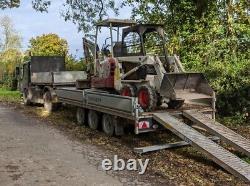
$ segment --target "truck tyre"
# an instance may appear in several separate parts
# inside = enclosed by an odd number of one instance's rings
[[[184,103],[184,100],[170,100],[169,104],[168,102],[167,105],[168,103],[168,108],[171,109],[177,109],[181,107]]]
[[[86,113],[85,115],[86,111],[84,108],[78,107],[76,113],[77,122],[80,126],[81,125],[85,124],[85,119]]]
[[[27,106],[31,105],[31,102],[29,96],[29,92],[26,88],[23,92],[23,102],[25,106]]]
[[[155,109],[157,105],[157,95],[155,91],[151,86],[147,85],[142,85],[138,90],[137,94],[138,100],[138,102],[144,111],[151,111]]]
[[[121,89],[120,91],[120,95],[124,96],[135,97],[135,87],[129,84],[124,84]]]
[[[48,91],[46,92],[45,92],[43,97],[44,101],[44,107],[46,111],[50,113],[51,112],[53,111],[55,106],[54,105],[52,101],[52,97],[50,92]]]
[[[100,121],[100,115],[98,114],[99,113],[93,110],[90,110],[88,113],[88,124],[91,129],[96,130],[98,129]]]
[[[114,122],[115,120],[112,116],[108,114],[104,114],[102,118],[102,128],[105,134],[107,134],[109,136],[113,136],[115,129],[115,122]]]

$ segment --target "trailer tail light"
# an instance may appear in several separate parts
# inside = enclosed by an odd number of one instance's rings
[[[138,129],[149,129],[150,127],[150,122],[148,121],[140,121],[138,124]]]

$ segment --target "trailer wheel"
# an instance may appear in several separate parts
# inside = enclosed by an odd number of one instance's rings
[[[85,120],[86,122],[85,118],[86,114],[86,110],[84,108],[78,107],[76,113],[77,122],[80,126],[81,125],[85,124]]]
[[[139,103],[143,110],[147,111],[151,111],[155,109],[157,105],[157,95],[154,89],[151,87],[147,85],[142,85],[139,89],[137,95],[138,99],[138,103]]]
[[[168,108],[171,109],[177,109],[181,107],[184,103],[184,100],[170,100],[169,104],[168,102],[167,105],[168,103]]]
[[[100,122],[100,116],[96,111],[90,110],[88,113],[88,124],[91,129],[96,130],[97,130]]]
[[[134,86],[133,86],[129,84],[124,84],[120,91],[120,95],[124,96],[135,97],[135,90]]]
[[[115,128],[115,122],[114,122],[115,120],[112,116],[108,114],[104,114],[102,118],[102,128],[106,135],[107,134],[109,136],[113,136]]]
[[[43,97],[44,101],[44,107],[47,112],[52,112],[53,111],[55,106],[52,101],[52,97],[50,92],[49,91],[45,92],[45,93]]]
[[[25,89],[23,93],[23,102],[25,106],[27,106],[31,105],[31,102],[29,97],[29,93],[28,89]]]

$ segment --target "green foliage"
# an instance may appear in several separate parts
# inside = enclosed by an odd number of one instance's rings
[[[0,42],[0,80],[4,87],[11,87],[12,81],[13,73],[15,69],[16,65],[20,64],[22,61],[23,56],[21,50],[20,52],[21,44],[21,38],[17,31],[15,29],[11,19],[8,17],[4,17],[0,19],[0,25],[3,31],[1,35],[2,40]]]
[[[118,13],[118,8],[115,3],[117,1],[113,0],[66,0],[65,3],[61,2],[64,6],[64,10],[62,12],[62,16],[64,17],[65,21],[72,21],[73,23],[78,25],[78,30],[82,30],[86,33],[92,32],[94,28],[93,25],[97,22],[101,20],[105,17],[108,17],[108,13],[113,12],[117,15]],[[32,7],[36,10],[42,12],[47,12],[49,7],[53,1],[49,0],[34,0],[30,3],[32,3]],[[20,0],[5,0],[0,2],[0,9],[13,8],[19,7],[20,5]]]
[[[20,6],[20,0],[1,0],[0,3],[0,9],[12,8],[16,8]]]
[[[20,92],[16,91],[10,91],[9,89],[3,88],[0,87],[0,103],[1,101],[8,102],[19,102],[20,100]]]
[[[174,1],[170,0],[161,1],[151,0],[140,1],[130,0],[125,3],[133,7],[133,15],[138,21],[143,22],[160,23],[165,25],[166,36],[168,41],[168,50],[170,54],[178,54],[187,70],[200,72],[204,72],[206,76],[217,93],[217,104],[219,113],[223,115],[239,115],[243,116],[250,112],[250,99],[249,95],[250,83],[250,55],[250,45],[249,8],[247,0],[234,1],[230,0],[215,1],[177,0]]]
[[[66,70],[71,71],[86,71],[86,68],[87,70],[86,64],[84,60],[77,60],[71,55],[70,55],[66,57]]]
[[[88,32],[93,31],[94,27],[93,25],[97,22],[108,16],[108,11],[113,11],[117,16],[118,12],[118,9],[115,4],[115,0],[78,0],[80,1],[74,0],[66,0],[66,3],[64,4],[65,8],[65,12],[64,10],[63,15],[66,21],[68,21],[69,20],[78,25],[79,30],[83,30],[86,33],[90,33]]]
[[[35,38],[30,39],[29,53],[30,51],[33,56],[66,56],[68,52],[68,46],[67,41],[59,37],[58,35],[54,34],[43,34],[42,36],[38,36]]]

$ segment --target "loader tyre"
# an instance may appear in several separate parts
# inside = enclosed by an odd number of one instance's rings
[[[31,102],[29,97],[29,93],[28,89],[25,89],[23,92],[23,102],[25,106],[27,106],[31,105]]]
[[[155,110],[155,109],[157,105],[158,99],[157,101],[157,96],[156,92],[151,86],[147,85],[142,85],[138,90],[137,94],[138,100],[138,102],[144,111],[151,111]]]
[[[129,84],[124,84],[120,91],[120,95],[125,96],[131,97],[135,97],[136,93],[135,95],[135,87]]]
[[[168,108],[171,109],[176,109],[181,108],[184,103],[184,100],[170,100],[170,102],[168,104]]]
[[[88,124],[91,129],[96,130],[98,129],[100,121],[100,115],[98,114],[99,113],[93,110],[90,110],[88,113]]]
[[[79,125],[84,125],[86,120],[85,121],[86,111],[84,108],[78,107],[76,112],[76,116],[77,122]]]
[[[115,120],[112,116],[108,114],[104,114],[102,118],[102,128],[105,134],[107,134],[109,136],[113,136],[115,129],[115,122],[114,122]]]

